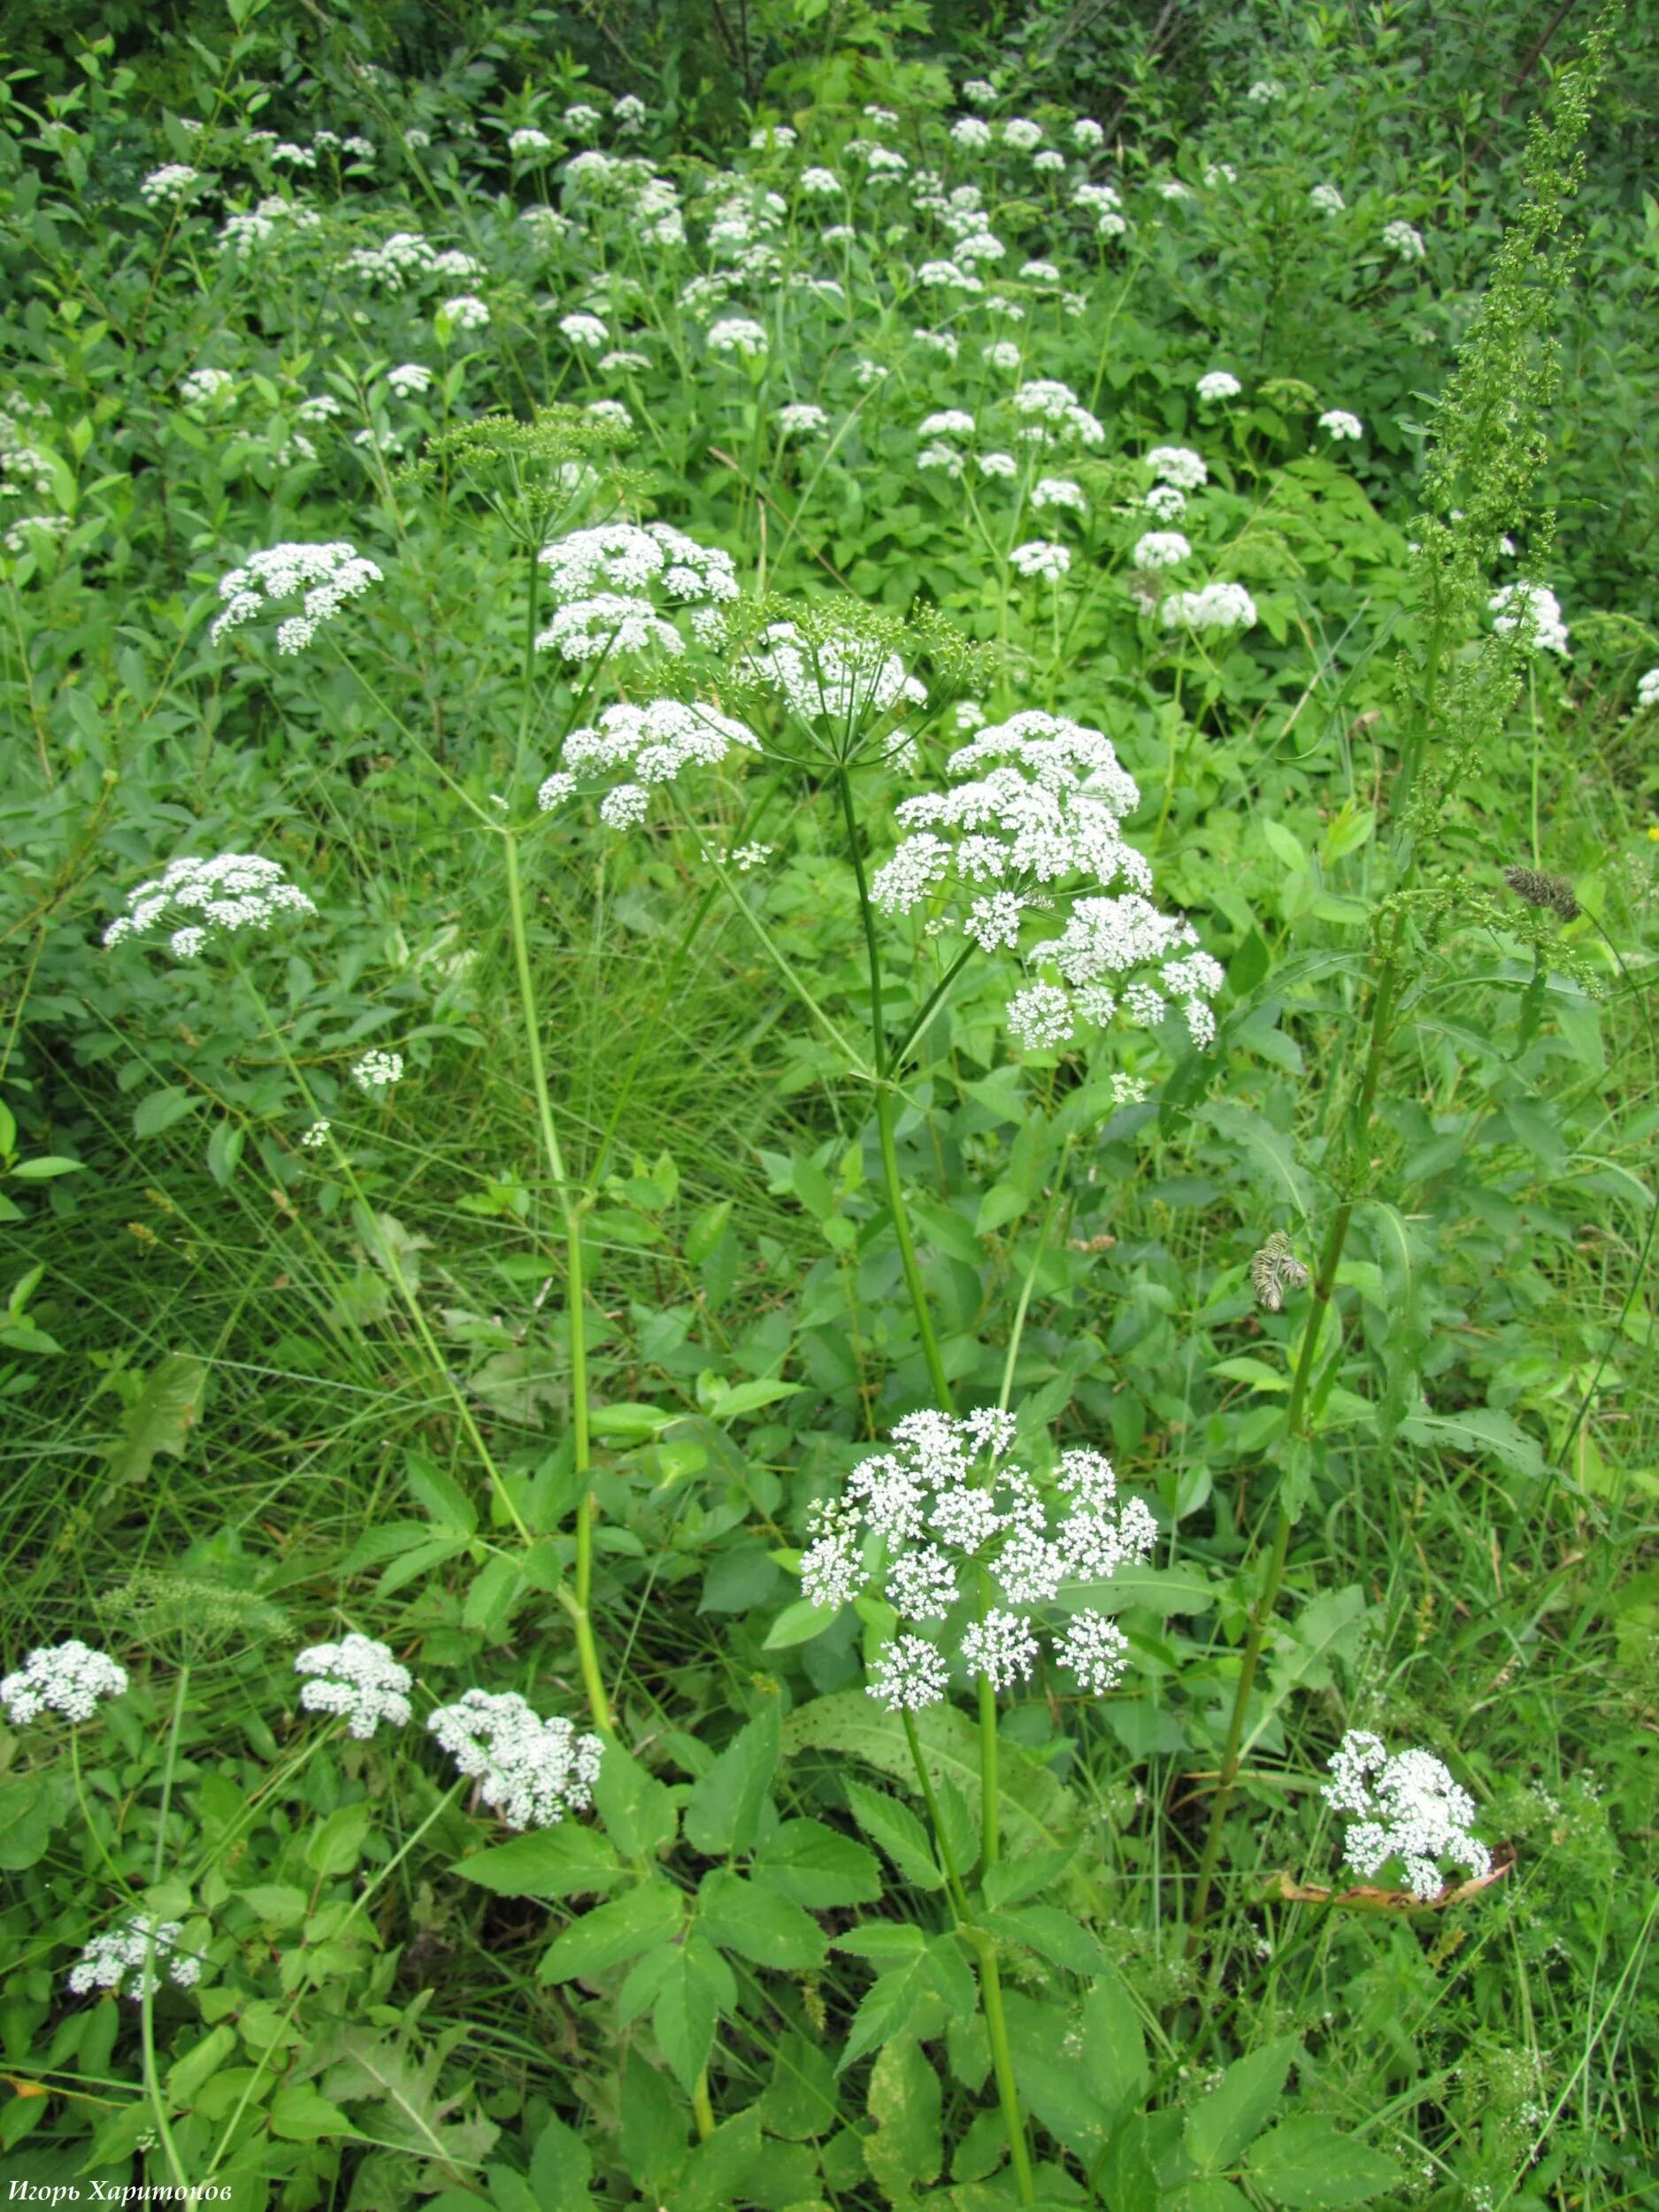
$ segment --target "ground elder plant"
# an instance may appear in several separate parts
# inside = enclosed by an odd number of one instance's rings
[[[409,27],[238,0],[227,21],[88,36],[0,87],[0,689],[11,744],[0,818],[0,1334],[8,1571],[0,1670],[0,2177],[14,2193],[313,2208],[1211,2211],[1358,2205],[1616,2212],[1655,2170],[1651,1735],[1653,728],[1659,682],[1641,494],[1640,24],[1542,11],[1483,40],[1417,7],[1133,19],[656,11]]]

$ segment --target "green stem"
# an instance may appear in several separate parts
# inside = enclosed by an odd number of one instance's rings
[[[875,1108],[885,1183],[902,1271],[933,1389],[940,1409],[954,1415],[954,1400],[928,1308],[904,1197],[895,1139],[893,1104],[895,1091],[889,1079],[879,937],[869,893],[849,772],[845,764],[837,764],[837,782],[856,881],[868,962],[872,1063],[875,1079]]]
[[[145,2089],[156,2130],[180,2197],[188,2207],[200,2200],[187,2177],[169,2124],[165,2101],[160,2082],[155,2044],[153,2003],[159,1955],[152,1935],[146,1944],[142,1972],[141,2032]],[[160,1884],[165,1858],[166,1828],[184,1703],[191,1670],[187,1663],[179,1669],[166,1746],[151,1877],[152,1884]]]
[[[1000,1841],[997,1714],[995,1694],[987,1678],[981,1673],[977,1683],[980,1747],[981,1809],[981,1869],[988,1870],[1000,1858]]]
[[[1286,1569],[1294,1517],[1284,1501],[1289,1480],[1307,1440],[1302,1432],[1304,1410],[1356,1203],[1352,1194],[1342,1198],[1329,1223],[1311,1288],[1311,1302],[1286,1406],[1274,1537],[1264,1577],[1250,1617],[1187,1927],[1187,1947],[1189,1954],[1195,1947],[1208,1912],[1224,1827],[1241,1763],[1248,1709]],[[1346,1179],[1351,1190],[1357,1176],[1387,1045],[1401,980],[1400,953],[1404,921],[1398,915],[1376,986],[1366,1062],[1349,1128]]]
[[[72,1773],[77,1799],[86,1827],[104,1864],[124,1893],[129,1889],[127,1878],[116,1865],[95,1824],[85,1793],[78,1747],[78,1727],[72,1726],[69,1738]]]
[[[517,836],[510,828],[503,834],[508,903],[517,977],[541,1141],[564,1223],[566,1267],[566,1304],[570,1356],[573,1460],[580,1487],[575,1525],[575,1589],[563,1597],[572,1621],[584,1686],[595,1725],[603,1732],[611,1727],[611,1709],[592,1627],[591,1601],[595,1504],[591,1485],[591,1447],[581,1227],[586,1202],[575,1198],[565,1169],[552,1109],[530,964]]]
[[[699,2141],[705,2140],[715,2132],[716,2124],[711,2102],[706,2070],[700,2074],[694,2088],[692,2101],[694,2116]]]

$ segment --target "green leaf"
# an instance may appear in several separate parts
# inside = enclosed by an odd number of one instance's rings
[[[1249,2200],[1231,2181],[1217,2177],[1189,2181],[1164,2200],[1169,2212],[1251,2212]]]
[[[51,1794],[43,1778],[36,1773],[0,1777],[0,1870],[19,1873],[36,1864],[48,1849],[56,1822]]]
[[[695,1932],[682,1944],[672,1947],[652,2013],[652,2024],[661,2051],[686,2096],[691,2096],[708,2062],[719,2009],[720,1985],[708,1961],[706,1946]]]
[[[1215,1606],[1217,1589],[1202,1566],[1188,1564],[1167,1569],[1130,1565],[1120,1568],[1108,1581],[1074,1585],[1062,1591],[1056,1602],[1066,1611],[1092,1610],[1112,1614],[1131,1610],[1145,1611],[1160,1618],[1202,1614]]]
[[[311,1909],[307,1893],[297,1886],[285,1884],[259,1884],[234,1893],[264,1924],[281,1931],[299,1926]]]
[[[65,1156],[47,1155],[33,1156],[18,1162],[10,1171],[13,1179],[26,1181],[54,1179],[68,1173],[85,1171],[86,1164]]]
[[[829,2056],[819,2044],[792,2030],[780,2043],[771,2081],[761,2102],[763,2123],[769,2134],[793,2141],[820,2138],[834,2131],[841,2119],[834,2073]]]
[[[752,1850],[780,1752],[780,1712],[777,1699],[768,1699],[694,1786],[685,1811],[684,1832],[691,1847],[707,1855],[744,1853]]]
[[[879,1863],[865,1846],[822,1824],[806,1819],[782,1823],[761,1847],[753,1865],[756,1875],[764,1877],[770,1887],[810,1910],[822,1910],[873,1901],[882,1893]]]
[[[505,1625],[517,1601],[526,1593],[522,1566],[523,1554],[497,1553],[489,1558],[470,1584],[462,1610],[462,1627],[494,1639]]]
[[[821,1748],[856,1756],[905,1787],[915,1788],[916,1777],[901,1716],[880,1709],[862,1690],[823,1695],[791,1712],[782,1724],[781,1749],[786,1758],[804,1748]],[[1080,1816],[1077,1802],[1051,1770],[1016,1743],[1004,1740],[1000,1751],[1002,1830],[1010,1855],[1038,1847],[1059,1847],[1075,1834]],[[977,1727],[954,1706],[941,1703],[913,1717],[926,1765],[936,1790],[949,1779],[959,1789],[977,1825],[980,1804],[979,1746]]]
[[[121,1440],[105,1448],[111,1483],[121,1485],[146,1479],[157,1455],[182,1457],[201,1409],[208,1379],[208,1363],[191,1355],[170,1354],[161,1359],[149,1375],[136,1401],[123,1413]]]
[[[1188,2112],[1183,2136],[1184,2148],[1202,2172],[1234,2164],[1266,2124],[1282,2093],[1297,2044],[1294,2037],[1280,2037],[1230,2065],[1217,2086]]]
[[[608,1743],[593,1790],[595,1805],[604,1828],[624,1858],[634,1860],[651,1859],[672,1842],[678,1829],[678,1816],[669,1787],[653,1776],[619,1745]]]
[[[426,1455],[411,1449],[405,1454],[404,1479],[412,1496],[437,1527],[448,1532],[472,1534],[478,1530],[478,1510],[459,1485]]]
[[[781,1970],[803,1970],[820,1966],[826,1954],[826,1939],[818,1923],[799,1906],[763,1882],[746,1879],[727,1868],[708,1873],[698,1890],[696,1927],[714,1943],[763,1965]]]
[[[294,2084],[278,2090],[271,2106],[270,2122],[273,2132],[284,2139],[299,2142],[315,2142],[326,2137],[358,2133],[344,2111],[310,2084]]]
[[[1545,1463],[1539,1445],[1509,1414],[1488,1409],[1474,1409],[1450,1416],[1425,1411],[1410,1415],[1400,1425],[1399,1434],[1405,1440],[1480,1457],[1493,1455],[1518,1474],[1535,1478],[1542,1475]]]
[[[1030,1950],[1063,1970],[1086,1976],[1098,1972],[1106,1962],[1097,1941],[1075,1918],[1057,1908],[1033,1903],[1014,1909],[988,1912],[984,1922],[993,1933]]]
[[[684,1923],[680,1893],[665,1881],[654,1877],[626,1893],[590,1909],[559,1935],[544,1956],[538,1971],[541,1981],[555,1982],[601,1974],[657,1944],[678,1939]]]
[[[207,1165],[213,1180],[220,1187],[227,1187],[234,1178],[244,1148],[245,1130],[242,1124],[220,1119],[211,1133],[207,1148]]]
[[[1404,2177],[1397,2162],[1316,2116],[1296,2116],[1286,2120],[1254,2143],[1249,2162],[1249,2175],[1266,2195],[1292,2212],[1322,2212],[1363,2202],[1386,2190],[1398,2187]]]
[[[780,1611],[764,1641],[763,1648],[768,1650],[789,1648],[810,1640],[827,1629],[838,1617],[841,1608],[817,1605],[805,1599],[797,1599],[786,1605]]]
[[[1001,1860],[985,1873],[982,1886],[987,1902],[995,1909],[1018,1905],[1041,1891],[1048,1890],[1057,1882],[1076,1856],[1075,1846],[1032,1852],[1019,1858]]]
[[[917,1936],[921,1948],[912,1948],[901,1962],[878,1977],[858,2008],[836,2070],[842,2072],[865,2053],[907,2032],[922,2040],[936,2033],[947,2020],[972,2018],[978,2000],[975,1982],[956,1935],[949,1932],[926,1941],[914,1930],[903,1928],[900,1933]],[[874,1926],[857,1932],[865,1940],[857,1947],[846,1937],[836,1939],[836,1948],[868,1947]]]
[[[593,2160],[584,2142],[565,2123],[555,2116],[547,2120],[536,2139],[529,2162],[529,2178],[540,2212],[588,2212]]]
[[[731,2206],[747,2200],[745,2184],[760,2165],[764,2155],[758,2107],[752,2105],[716,2128],[713,2133],[693,2150],[672,2193],[673,2212],[730,2212]]]
[[[942,2092],[939,2073],[913,2039],[897,2037],[881,2047],[872,2070],[866,2105],[875,2130],[864,2139],[864,2155],[870,2174],[891,2205],[909,2205],[915,2191],[938,2178],[943,2161],[941,2122]]]
[[[849,1780],[844,1785],[850,1809],[863,1832],[882,1850],[905,1880],[926,1891],[937,1891],[944,1887],[944,1878],[935,1863],[927,1833],[919,1818],[899,1800]]]
[[[188,2108],[206,2084],[238,2047],[239,2039],[234,2029],[226,2024],[213,2028],[171,2066],[166,2075],[166,2091],[170,2104]]]
[[[1081,2022],[1084,2062],[1101,2101],[1118,2118],[1143,2096],[1149,2077],[1143,2031],[1130,1991],[1113,1968],[1108,1967],[1097,1976],[1084,2002]]]
[[[1070,2005],[1039,1999],[1010,1986],[1004,1992],[1004,2005],[1018,2085],[1028,2107],[1045,2129],[1091,2169],[1105,2147],[1117,2116],[1115,2107],[1079,2054],[1075,2021]]]
[[[339,1807],[321,1822],[307,1844],[306,1864],[325,1879],[347,1874],[356,1866],[372,1819],[372,1808],[365,1801]]]
[[[528,1832],[455,1862],[449,1871],[499,1894],[554,1900],[608,1890],[620,1878],[621,1863],[616,1849],[605,1834],[585,1824],[569,1821],[550,1828]]]
[[[137,1104],[133,1116],[134,1133],[141,1140],[156,1136],[201,1108],[205,1102],[201,1094],[180,1087],[169,1087],[149,1094]]]

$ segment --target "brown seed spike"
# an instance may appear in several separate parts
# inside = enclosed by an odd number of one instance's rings
[[[1582,910],[1567,879],[1519,864],[1504,869],[1504,879],[1509,888],[1527,904],[1556,913],[1563,921],[1572,921]]]

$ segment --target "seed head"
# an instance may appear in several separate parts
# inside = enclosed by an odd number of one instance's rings
[[[1282,1312],[1286,1291],[1306,1288],[1310,1279],[1309,1269],[1296,1259],[1288,1239],[1283,1232],[1274,1232],[1252,1256],[1250,1269],[1252,1284],[1258,1302],[1269,1312]]]
[[[1509,888],[1527,904],[1554,912],[1564,921],[1572,921],[1582,911],[1568,879],[1517,864],[1504,870],[1504,879]]]

